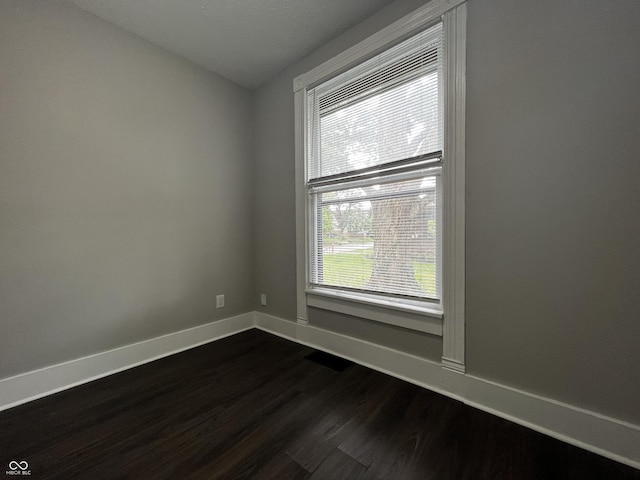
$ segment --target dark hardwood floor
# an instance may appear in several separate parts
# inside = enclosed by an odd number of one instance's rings
[[[354,364],[340,372],[303,358],[313,350],[254,329],[195,349],[154,362],[5,411],[0,414],[0,475],[11,461],[28,461],[32,479],[105,479],[124,478],[147,479],[325,479],[331,480],[456,479],[640,479],[639,471],[569,445],[416,386]]]

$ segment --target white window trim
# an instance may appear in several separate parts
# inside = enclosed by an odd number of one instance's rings
[[[465,372],[465,161],[466,75],[466,4],[462,4],[444,15],[445,54],[445,121],[444,132],[446,161],[443,170],[444,199],[443,204],[443,271],[442,302],[444,313],[442,366],[461,373]]]
[[[463,0],[432,0],[431,2],[312,70],[294,79],[295,127],[296,228],[297,298],[297,322],[302,325],[308,325],[308,306],[315,306],[398,326],[443,336],[442,367],[462,373],[465,371],[465,291],[465,197],[465,103],[466,81],[466,5]],[[352,298],[315,291],[311,292],[308,286],[308,211],[306,189],[306,145],[305,130],[306,108],[306,89],[321,82],[375,54],[402,38],[416,32],[439,20],[443,20],[445,40],[444,63],[444,105],[445,113],[444,136],[445,160],[442,170],[444,195],[443,210],[442,312],[435,309],[420,309],[424,322],[417,322],[415,309],[399,305],[380,304],[367,298]]]

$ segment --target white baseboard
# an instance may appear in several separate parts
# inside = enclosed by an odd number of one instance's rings
[[[168,334],[103,352],[69,361],[0,380],[0,411],[21,404],[103,377],[176,353],[253,328],[255,315],[251,312]]]
[[[133,344],[0,380],[0,411],[5,409],[179,352],[253,328],[259,329],[308,346],[336,354],[360,364],[432,390],[477,408],[635,468],[640,469],[640,426],[467,374],[463,374],[444,368],[438,363],[352,337],[257,312],[250,312]]]
[[[351,360],[362,365],[424,387],[485,411],[571,444],[633,467],[640,470],[640,426],[636,425],[471,375],[458,373],[442,367],[440,363],[431,361],[355,338],[311,326],[303,325],[265,314],[256,311],[255,316],[256,328]]]

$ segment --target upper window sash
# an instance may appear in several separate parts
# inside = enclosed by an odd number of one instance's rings
[[[352,68],[306,91],[307,99],[306,137],[307,153],[307,180],[314,181],[347,174],[363,174],[384,164],[409,163],[422,157],[426,159],[442,158],[443,109],[442,105],[443,25],[439,22]],[[423,133],[418,134],[426,140],[416,146],[389,143],[383,144],[377,152],[363,147],[369,156],[369,160],[360,160],[353,166],[344,152],[338,149],[335,142],[346,141],[333,136],[344,120],[341,115],[347,118],[374,118],[386,115],[386,128],[398,129],[393,120],[400,113],[396,111],[400,106],[410,112],[419,112],[420,119],[415,121],[423,125]],[[359,134],[351,132],[354,141],[365,144],[379,139],[356,138]]]

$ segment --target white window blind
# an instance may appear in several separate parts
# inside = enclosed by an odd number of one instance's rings
[[[435,301],[440,299],[440,263],[441,187],[439,163],[442,159],[443,132],[442,83],[442,24],[439,23],[333,78],[307,91],[307,187],[311,209],[309,282],[312,286],[386,296]]]
[[[310,180],[375,166],[442,150],[442,104],[440,100],[442,49],[442,24],[439,23],[308,92],[309,130],[310,147],[308,171]]]

